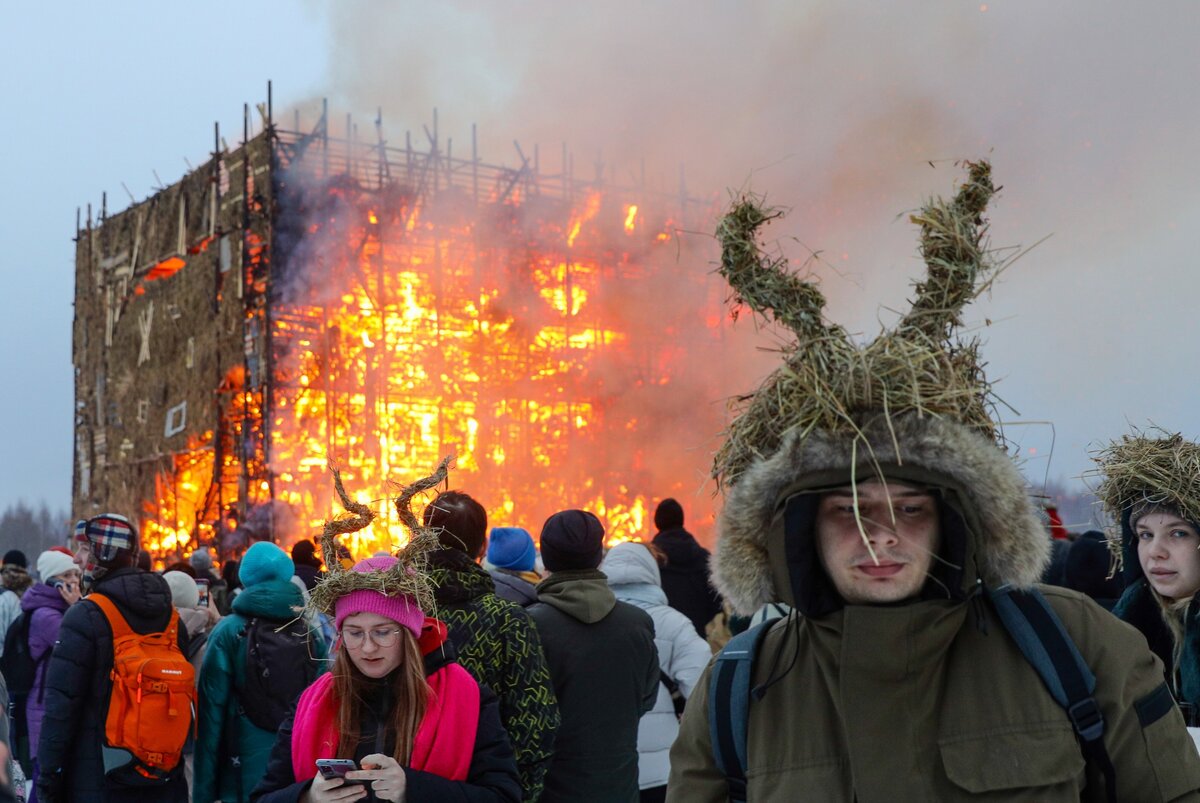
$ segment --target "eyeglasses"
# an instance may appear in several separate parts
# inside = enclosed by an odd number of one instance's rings
[[[364,639],[368,637],[377,646],[381,648],[388,648],[395,644],[401,631],[399,628],[378,628],[367,630],[352,628],[343,629],[339,634],[347,647],[353,649],[360,648],[364,643]]]

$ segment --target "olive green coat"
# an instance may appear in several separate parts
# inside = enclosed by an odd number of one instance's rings
[[[749,801],[956,801],[960,800],[1105,801],[1102,778],[1088,771],[1069,723],[988,606],[930,601],[901,607],[850,606],[819,621],[790,617],[777,623],[763,643],[753,685],[766,683],[776,653],[786,666],[800,638],[796,665],[750,709],[748,785]],[[1162,684],[1161,666],[1138,633],[1080,594],[1046,586],[1042,590],[1092,666],[1099,667],[1097,695],[1106,719],[1106,747],[1116,766],[1119,801],[1200,800],[1200,761],[1175,707],[1143,728],[1135,705]],[[668,801],[695,803],[726,801],[727,785],[713,765],[707,718],[708,676],[704,674],[688,704],[672,756]],[[979,613],[986,631],[975,624]]]
[[[795,437],[747,471],[730,492],[720,519],[713,574],[716,587],[744,614],[771,600],[789,603],[798,611],[773,626],[760,649],[753,684],[769,688],[749,709],[747,781],[749,801],[817,801],[875,803],[898,801],[1104,801],[1105,789],[1099,775],[1085,763],[1065,711],[1057,705],[996,616],[982,590],[1008,584],[1024,589],[1034,585],[1048,558],[1049,537],[1030,505],[1021,473],[994,444],[955,422],[911,416],[861,421],[870,448],[818,431],[803,439]],[[1118,801],[1200,800],[1200,759],[1177,709],[1164,694],[1162,667],[1140,634],[1080,594],[1044,586],[1042,590],[1099,680],[1095,694],[1106,721],[1105,746],[1115,765]],[[938,497],[941,516],[939,553],[924,589],[912,599],[885,606],[845,605],[823,570],[815,543],[816,504],[822,491],[875,473],[927,488]],[[713,759],[708,724],[708,673],[689,701],[671,757],[668,803],[726,801],[728,788]],[[878,464],[861,462],[869,452]]]

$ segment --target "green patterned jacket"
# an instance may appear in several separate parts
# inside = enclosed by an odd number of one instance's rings
[[[552,757],[555,733],[560,723],[559,711],[537,630],[524,608],[496,596],[491,576],[462,551],[447,549],[430,554],[431,578],[436,587],[437,617],[446,623],[458,654],[458,662],[482,684],[487,686],[499,697],[501,718],[511,741],[520,773],[526,802],[537,801],[542,791],[544,777]]]

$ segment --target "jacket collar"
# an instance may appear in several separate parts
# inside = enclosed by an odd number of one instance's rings
[[[449,549],[441,549],[429,554],[430,580],[435,589],[435,599],[441,605],[462,604],[495,592],[494,582],[489,574],[461,550]]]

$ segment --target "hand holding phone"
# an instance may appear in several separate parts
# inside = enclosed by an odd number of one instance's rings
[[[407,777],[403,769],[394,757],[378,753],[365,756],[362,760],[362,769],[349,772],[347,779],[367,783],[377,799],[383,801],[402,801],[406,799]]]
[[[207,608],[209,605],[209,588],[210,582],[206,579],[197,579],[196,582],[199,598],[197,606]]]
[[[324,779],[344,778],[347,772],[357,769],[356,763],[351,759],[317,759],[315,763],[318,771]]]
[[[50,585],[58,591],[60,595],[68,605],[72,605],[81,598],[81,594],[78,581],[63,580],[57,577],[51,581]]]
[[[347,780],[345,774],[356,769],[355,761],[347,759],[316,759],[318,774],[307,793],[307,799],[312,803],[346,803],[364,798],[367,794],[367,788],[359,782]]]

